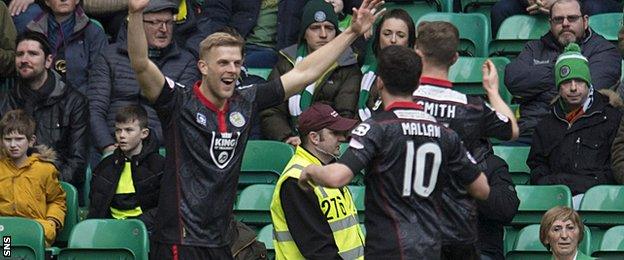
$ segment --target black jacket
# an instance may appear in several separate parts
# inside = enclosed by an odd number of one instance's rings
[[[121,174],[125,166],[126,161],[130,161],[133,182],[135,189],[135,198],[143,213],[139,218],[144,222],[150,231],[152,228],[158,202],[160,183],[163,173],[165,159],[158,152],[158,146],[151,134],[143,142],[143,147],[141,152],[131,158],[126,158],[122,151],[118,148],[109,156],[104,158],[97,166],[94,170],[91,181],[90,204],[88,218],[112,218],[110,208],[114,199],[124,199],[115,194]]]
[[[115,143],[113,133],[116,112],[124,106],[141,104],[147,110],[149,127],[158,140],[162,142],[162,130],[156,112],[140,94],[140,89],[134,73],[131,67],[127,51],[126,28],[124,25],[119,35],[117,42],[103,49],[101,54],[97,57],[89,76],[89,88],[86,94],[89,100],[90,121],[91,131],[95,145],[99,150]],[[173,41],[169,48],[164,49],[160,57],[151,59],[166,76],[179,83],[191,86],[201,77],[196,65],[196,60],[192,54],[187,51],[179,49]]]
[[[563,52],[564,47],[560,45],[554,36],[549,32],[537,40],[528,42],[520,55],[505,68],[505,84],[510,92],[515,96],[520,104],[520,116],[519,125],[522,136],[530,136],[540,119],[549,114],[549,104],[557,94],[553,70],[554,65],[559,54]],[[593,86],[597,89],[610,88],[618,82],[621,71],[621,56],[614,45],[589,28],[585,33],[586,37],[579,42],[583,55],[588,58]]]
[[[37,124],[36,135],[36,142],[53,148],[57,153],[58,159],[55,164],[60,173],[60,180],[70,183],[77,187],[81,186],[85,178],[88,135],[88,109],[86,97],[62,81],[56,72],[48,69],[48,78],[44,84],[53,88],[49,95],[40,102],[30,102],[26,96],[25,88],[29,88],[19,80],[15,80],[15,85],[11,87],[9,91],[0,93],[0,116],[13,109],[23,109],[33,116]]]
[[[608,97],[596,91],[594,95],[594,100],[592,105],[581,117],[571,124],[566,121],[564,112],[557,100],[551,108],[551,113],[540,122],[536,128],[527,162],[527,164],[531,169],[531,184],[545,185],[558,184],[567,185],[571,190],[573,195],[579,194],[596,185],[615,183],[611,166],[611,146],[620,123],[622,112],[611,104],[619,101],[618,107],[621,106],[621,100],[614,94]]]

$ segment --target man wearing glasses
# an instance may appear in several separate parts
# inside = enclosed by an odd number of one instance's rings
[[[87,96],[89,100],[90,124],[95,147],[103,154],[110,154],[115,148],[114,129],[115,115],[120,108],[130,105],[142,105],[148,113],[148,126],[162,144],[162,133],[160,123],[155,112],[140,95],[140,90],[131,67],[127,49],[126,29],[125,25],[119,35],[117,42],[105,48],[97,58],[89,79],[90,87],[87,91]],[[177,4],[164,0],[152,0],[146,8],[143,18],[143,26],[149,48],[148,56],[169,78],[186,85],[191,85],[200,79],[200,74],[196,66],[197,61],[191,53],[180,47],[173,41],[174,14],[178,12]]]
[[[520,105],[520,113],[519,126],[521,135],[517,142],[529,144],[535,127],[541,118],[548,114],[550,104],[557,94],[557,89],[555,85],[553,69],[557,56],[563,52],[564,47],[570,43],[576,43],[580,45],[583,54],[589,61],[589,66],[592,76],[592,84],[595,89],[609,88],[616,84],[620,76],[621,64],[621,58],[615,46],[589,28],[588,23],[588,17],[583,11],[578,0],[555,0],[550,9],[550,31],[538,40],[528,42],[524,49],[517,58],[506,67],[505,76],[505,84],[510,92],[515,96]]]

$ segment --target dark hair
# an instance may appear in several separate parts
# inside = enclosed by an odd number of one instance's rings
[[[22,134],[26,136],[28,140],[31,140],[32,136],[35,135],[36,127],[36,123],[32,116],[28,115],[24,110],[18,109],[14,110],[6,112],[0,121],[0,132],[4,136],[8,135],[15,132]]]
[[[121,108],[116,114],[115,119],[115,123],[126,123],[135,121],[138,121],[140,128],[148,128],[148,124],[147,113],[143,107],[139,105],[130,105]]]
[[[377,73],[384,83],[384,87],[390,94],[399,96],[412,95],[413,91],[417,88],[422,70],[422,63],[420,57],[411,49],[406,47],[393,45],[382,49],[378,58],[378,66]]]
[[[581,13],[581,16],[583,16],[586,14],[586,10],[584,8],[582,3],[578,0],[556,0],[551,6],[549,10],[549,18],[552,18],[552,11],[555,5],[559,4],[564,3],[576,2],[579,6],[579,9]]]
[[[375,28],[373,40],[372,45],[373,54],[378,55],[380,51],[380,46],[379,41],[381,32],[381,28],[386,20],[392,18],[401,20],[407,25],[408,29],[408,47],[411,48],[414,46],[416,38],[415,27],[413,20],[409,14],[405,10],[401,9],[393,9],[383,15],[381,19],[377,24]]]
[[[32,31],[26,31],[22,33],[17,37],[15,42],[16,46],[20,43],[24,41],[29,40],[36,41],[40,43],[40,46],[44,53],[45,57],[46,57],[51,54],[51,48],[47,37],[43,34],[38,32]]]
[[[432,22],[421,22],[417,28],[418,36],[416,43],[417,49],[421,51],[424,56],[426,56],[427,62],[431,62],[434,66],[440,66],[449,67],[453,64],[455,55],[459,45],[459,31],[453,24],[441,21],[436,21]]]

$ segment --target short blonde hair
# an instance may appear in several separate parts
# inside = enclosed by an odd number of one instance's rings
[[[204,59],[209,50],[215,47],[225,46],[229,46],[238,47],[241,49],[241,55],[243,55],[243,49],[245,42],[243,38],[239,34],[233,30],[226,30],[228,31],[217,32],[212,34],[207,37],[201,42],[199,46],[200,52],[200,58]]]
[[[558,206],[552,208],[546,212],[543,216],[541,220],[540,227],[540,241],[546,248],[550,250],[550,246],[544,242],[548,240],[548,233],[553,223],[558,220],[563,221],[567,221],[569,220],[573,222],[576,227],[577,225],[579,232],[579,237],[578,241],[579,243],[583,240],[584,232],[584,226],[579,215],[576,211],[569,207],[562,206]]]

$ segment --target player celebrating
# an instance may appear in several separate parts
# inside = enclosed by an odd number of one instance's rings
[[[354,173],[366,168],[366,224],[365,258],[380,259],[398,259],[403,258],[426,259],[439,259],[441,246],[438,213],[440,189],[450,184],[451,175],[467,188],[468,193],[479,199],[486,199],[490,193],[486,178],[470,160],[456,133],[440,124],[434,118],[423,111],[421,106],[412,101],[412,93],[418,84],[422,66],[419,57],[410,49],[397,46],[390,46],[383,49],[379,58],[377,87],[385,105],[385,109],[359,125],[353,130],[349,148],[337,163],[324,166],[313,165],[306,167],[300,178],[300,186],[306,187],[308,180],[325,187],[339,187],[348,184]]]
[[[354,9],[353,23],[343,33],[296,65],[290,72],[271,82],[254,86],[235,87],[242,65],[244,40],[239,36],[226,33],[214,33],[201,42],[198,66],[203,78],[192,87],[185,87],[165,77],[148,57],[142,12],[150,0],[129,0],[128,51],[132,66],[144,97],[152,103],[161,121],[166,142],[167,161],[160,194],[156,228],[154,238],[156,245],[151,251],[153,259],[232,259],[227,235],[235,198],[239,172],[252,118],[257,117],[258,111],[281,103],[320,76],[356,38],[371,28],[373,22],[383,11],[377,12],[377,8],[384,2],[377,0],[364,0],[359,9]]]
[[[441,227],[443,244],[442,251],[442,259],[480,259],[477,243],[483,253],[496,259],[503,257],[503,223],[512,219],[516,212],[519,203],[506,163],[494,154],[488,138],[492,137],[505,140],[518,138],[519,131],[513,113],[499,95],[498,74],[493,63],[487,60],[483,66],[483,85],[488,97],[489,106],[480,97],[468,96],[452,89],[452,84],[448,79],[448,72],[451,65],[458,59],[459,33],[456,27],[447,22],[422,22],[417,29],[416,52],[423,60],[423,70],[420,80],[420,85],[413,93],[414,101],[424,107],[425,112],[435,117],[440,122],[457,132],[466,147],[477,163],[478,168],[486,174],[491,190],[491,198],[479,204],[479,228],[481,241],[477,242],[477,205],[459,184],[445,187],[442,198],[446,206],[442,208],[440,216],[444,219]]]

